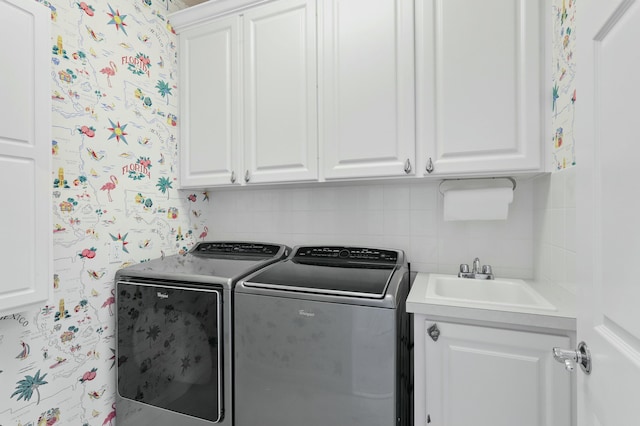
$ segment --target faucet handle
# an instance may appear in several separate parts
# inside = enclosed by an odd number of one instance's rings
[[[459,272],[462,273],[469,273],[469,265],[467,264],[460,264],[460,267]]]
[[[492,269],[491,265],[483,265],[482,268],[482,273],[485,274],[489,275],[492,274]]]

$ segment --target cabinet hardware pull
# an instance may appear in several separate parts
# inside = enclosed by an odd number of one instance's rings
[[[245,182],[249,183],[248,182],[250,181],[250,177],[249,170],[246,170],[246,172],[244,178]]]
[[[232,171],[230,179],[231,183],[235,183],[236,181],[235,171]]]
[[[434,165],[431,157],[430,157],[427,163],[426,168],[426,172],[430,174],[434,171]]]
[[[436,323],[435,323],[430,327],[427,329],[429,335],[435,343],[437,341],[440,335],[440,331],[438,328]]]
[[[411,167],[410,159],[407,159],[405,163],[404,170],[406,174],[410,174],[412,170],[412,165]]]

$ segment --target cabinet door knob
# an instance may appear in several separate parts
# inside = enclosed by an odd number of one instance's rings
[[[440,331],[436,324],[435,323],[430,327],[427,329],[429,335],[435,343],[437,341],[440,335]]]
[[[235,171],[232,171],[230,179],[231,183],[235,183],[236,181]]]
[[[246,170],[244,178],[245,182],[249,183],[248,182],[250,181],[250,177],[249,170]]]
[[[407,159],[405,163],[404,170],[406,174],[410,174],[412,170],[412,168],[411,164],[410,159]]]
[[[434,166],[431,156],[428,160],[426,167],[426,172],[430,174],[434,171]]]

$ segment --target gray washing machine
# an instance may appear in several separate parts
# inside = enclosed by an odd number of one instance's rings
[[[235,426],[399,426],[412,425],[412,393],[411,322],[404,306],[411,281],[408,265],[401,250],[335,246],[298,246],[287,260],[270,266],[240,281],[236,287],[235,302]]]
[[[239,279],[287,256],[290,249],[283,245],[265,243],[216,241],[199,243],[185,255],[177,255],[150,261],[122,269],[116,273],[116,325],[117,387],[116,402],[118,426],[233,426],[233,327],[233,289]]]

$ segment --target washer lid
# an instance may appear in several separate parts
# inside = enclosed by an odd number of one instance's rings
[[[384,298],[391,278],[398,265],[399,255],[398,251],[355,247],[329,246],[320,247],[299,247],[293,257],[270,267],[252,277],[250,281],[243,284],[248,287],[259,287],[290,291],[294,291],[373,298]]]

